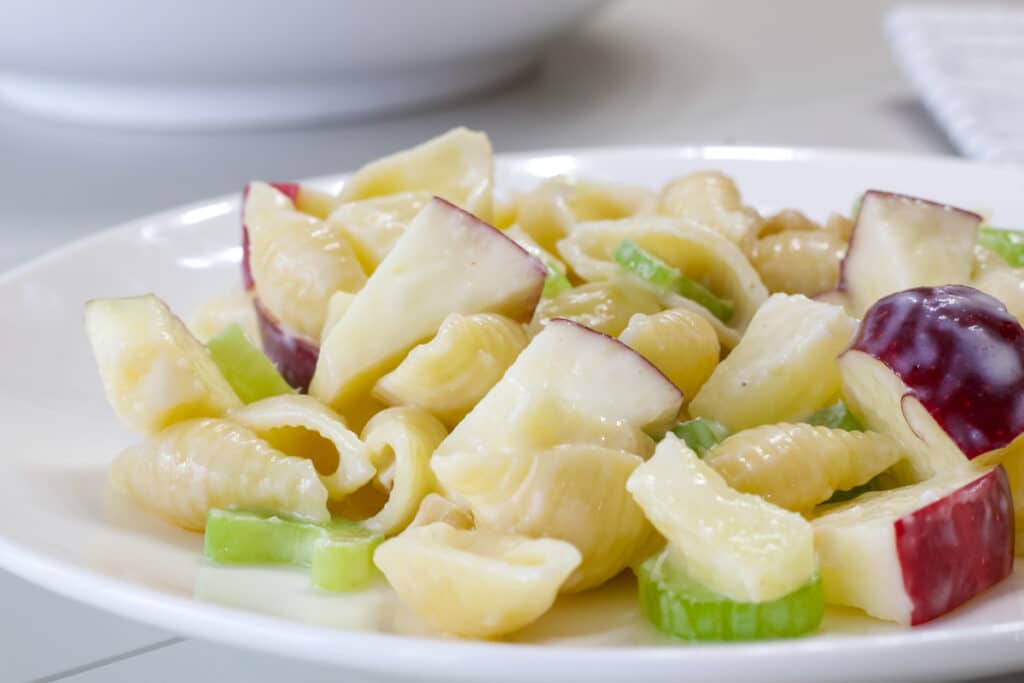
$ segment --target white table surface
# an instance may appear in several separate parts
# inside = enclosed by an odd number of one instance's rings
[[[881,31],[882,0],[775,0],[763,4],[741,0],[695,0],[683,2],[618,2],[551,50],[542,67],[531,77],[502,90],[431,110],[350,124],[242,133],[155,133],[82,127],[38,120],[0,109],[0,269],[8,268],[65,241],[130,218],[208,196],[238,190],[249,178],[297,178],[350,169],[376,156],[407,146],[460,123],[489,131],[499,152],[563,146],[644,143],[768,144],[867,148],[906,152],[950,154],[952,148],[924,111],[892,62]],[[200,683],[240,680],[256,683],[286,680],[334,681],[338,674],[325,668],[189,640],[64,600],[0,571],[0,681],[188,681]],[[1024,679],[1013,676],[987,680],[992,683]]]

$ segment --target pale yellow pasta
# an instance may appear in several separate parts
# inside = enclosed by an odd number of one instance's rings
[[[381,509],[362,522],[372,530],[389,535],[399,532],[413,519],[424,497],[436,487],[430,465],[431,455],[447,434],[442,424],[429,414],[414,408],[391,408],[378,413],[366,425],[361,434],[377,472],[372,485],[387,493],[387,500]]]
[[[374,271],[404,232],[407,225],[433,196],[427,192],[403,192],[395,194],[341,203],[329,216],[328,223],[338,228],[345,236],[355,252],[364,271],[369,275]]]
[[[731,487],[742,492],[758,494],[776,505],[797,512],[809,512],[814,506],[827,500],[835,491],[849,489],[864,484],[899,461],[904,455],[900,445],[891,437],[875,432],[860,432],[801,424],[783,424],[758,426],[733,434],[709,451],[704,460],[719,473]]]
[[[212,297],[203,303],[192,316],[189,328],[198,340],[205,343],[231,324],[239,324],[247,338],[258,346],[260,338],[257,320],[251,294],[239,290],[219,296]]]
[[[339,499],[360,488],[374,477],[375,471],[366,446],[347,426],[342,417],[313,398],[303,395],[281,395],[257,401],[231,413],[229,418],[253,431],[277,450],[292,456],[301,457],[311,460],[331,498]]]
[[[712,229],[691,221],[645,216],[621,220],[580,223],[574,230],[572,235],[558,243],[558,252],[579,276],[588,280],[604,280],[620,277],[624,269],[613,260],[613,253],[626,238],[679,270],[688,277],[704,284],[715,294],[733,302],[734,312],[727,326],[743,331],[755,312],[769,295],[757,272],[737,246]],[[711,324],[722,324],[711,313],[700,307]]]
[[[837,213],[832,213],[829,216],[823,228],[837,235],[842,241],[847,243],[850,241],[854,227],[854,221],[847,217]]]
[[[500,315],[487,313],[468,315],[454,313],[447,316],[433,339],[412,349],[397,368],[379,380],[372,391],[373,397],[389,405],[416,406],[434,415],[450,426],[456,424],[487,392],[500,378],[526,345],[528,338],[522,325]]]
[[[833,231],[819,230],[788,230],[768,235],[757,240],[751,250],[749,259],[769,291],[802,294],[810,296],[835,288],[838,284],[840,264],[846,251],[846,243]]]
[[[546,180],[530,191],[520,195],[515,201],[515,223],[545,250],[553,251],[557,241],[569,235],[577,222],[585,221],[618,219],[652,211],[656,201],[654,195],[647,190],[626,185],[595,182],[561,176]]]
[[[519,225],[514,225],[504,230],[504,234],[512,239],[522,248],[532,255],[540,259],[543,263],[552,265],[565,272],[566,268],[565,264],[557,257],[547,250],[543,248],[527,233]]]
[[[409,524],[409,528],[428,525],[438,522],[442,522],[457,529],[472,529],[475,525],[471,513],[438,493],[429,493],[422,500],[415,516]]]
[[[458,504],[470,510],[478,528],[537,537],[556,538],[573,544],[582,554],[582,563],[563,587],[564,592],[580,591],[600,585],[628,566],[641,548],[648,546],[654,531],[625,488],[626,480],[643,459],[634,453],[588,444],[567,444],[547,449],[491,450],[484,454],[462,451],[434,458],[433,468],[444,493]]]
[[[614,279],[592,282],[565,290],[552,298],[541,299],[529,327],[531,337],[539,332],[549,320],[556,318],[567,318],[608,335],[616,336],[622,332],[633,315],[656,313],[662,309],[661,299],[657,293],[633,278],[618,277]]]
[[[651,315],[635,314],[619,336],[620,340],[642,355],[656,367],[684,393],[684,403],[698,391],[711,375],[719,361],[721,351],[719,341],[714,329],[704,317],[685,309],[671,309]]]
[[[730,178],[716,171],[703,171],[690,174],[671,181],[662,189],[658,201],[658,212],[666,216],[695,221],[714,230],[745,251],[749,248],[760,227],[762,219],[754,209],[743,204],[738,188]]]
[[[784,209],[764,218],[760,225],[756,234],[758,238],[789,231],[814,231],[822,228],[801,212],[793,209]]]
[[[1003,303],[1011,314],[1019,320],[1024,320],[1024,268],[1013,268],[1008,265],[989,262],[972,281],[972,286],[994,297]]]
[[[326,316],[328,299],[338,290],[353,292],[360,290],[367,278],[344,234],[337,227],[295,209],[290,199],[269,185],[257,182],[250,184],[244,211],[244,218],[249,240],[249,262],[256,295],[261,305],[292,332],[315,342],[319,340]]]
[[[146,508],[170,522],[185,529],[203,530],[209,510],[219,508],[243,508],[294,515],[317,522],[328,521],[327,493],[311,461],[283,454],[240,424],[218,419],[199,419],[177,423],[143,442],[122,451],[113,462],[110,473],[113,484]]]
[[[491,638],[515,631],[534,621],[550,609],[564,581],[580,562],[580,554],[571,544],[551,539],[535,539],[483,530],[458,530],[441,522],[412,528],[382,544],[376,551],[374,560],[404,603],[426,622],[443,631],[466,637]]]
[[[328,300],[327,309],[320,339],[326,339],[329,332],[334,326],[343,316],[355,297],[355,294],[343,291],[337,291]]]
[[[1008,446],[1002,464],[1007,473],[1014,505],[1015,537],[1015,555],[1020,556],[1024,555],[1024,504],[1020,503],[1024,500],[1024,445],[1019,438]]]
[[[442,197],[487,221],[491,220],[494,167],[492,146],[486,134],[459,127],[417,146],[374,161],[361,168],[342,188],[341,199],[346,202],[406,192],[421,192]]]

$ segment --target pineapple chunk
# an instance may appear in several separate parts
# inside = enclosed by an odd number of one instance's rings
[[[99,299],[88,302],[85,308],[85,325],[108,400],[119,418],[131,429],[146,433],[154,433],[173,423],[197,417],[218,417],[242,404],[207,351],[160,299],[152,295],[119,299]]]
[[[680,556],[691,576],[712,590],[739,602],[761,602],[773,600],[791,593],[810,581],[816,569],[812,528],[803,517],[770,504],[758,496],[735,491],[676,436],[668,433],[658,446],[653,457],[634,471],[627,483],[627,488],[656,528],[668,539],[670,548]]]
[[[739,344],[717,368],[689,405],[691,416],[717,420],[733,432],[762,424],[800,420],[838,395],[840,390],[840,374],[836,358],[848,346],[857,324],[840,306],[813,301],[801,295],[774,294],[759,309]]]

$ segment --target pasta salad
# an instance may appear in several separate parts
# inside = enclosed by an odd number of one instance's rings
[[[747,640],[801,636],[818,631],[826,605],[843,605],[911,627],[942,616],[1006,578],[1012,571],[1024,465],[1024,236],[987,225],[978,213],[899,194],[869,189],[849,212],[818,222],[793,209],[766,216],[745,203],[733,180],[715,171],[690,173],[653,190],[560,176],[511,196],[495,193],[492,147],[486,135],[461,128],[360,168],[336,194],[293,183],[250,182],[243,193],[241,290],[212,297],[187,325],[154,295],[89,301],[85,308],[86,329],[108,400],[121,421],[143,439],[115,457],[109,475],[116,488],[168,523],[204,534],[204,555],[218,564],[288,564],[306,568],[320,591],[357,591],[384,580],[419,617],[440,631],[468,638],[501,638],[539,619],[562,594],[589,591],[626,571],[635,574],[639,609],[654,628],[680,640]]]

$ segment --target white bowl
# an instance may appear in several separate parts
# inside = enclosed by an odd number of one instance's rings
[[[600,5],[604,0],[433,0],[429,3],[398,0],[303,0],[284,2],[267,0],[186,2],[115,0],[83,0],[66,3],[6,3],[0,23],[0,96],[13,106],[45,115],[96,123],[167,127],[250,126],[358,116],[438,101],[518,75],[535,63],[544,48]]]

